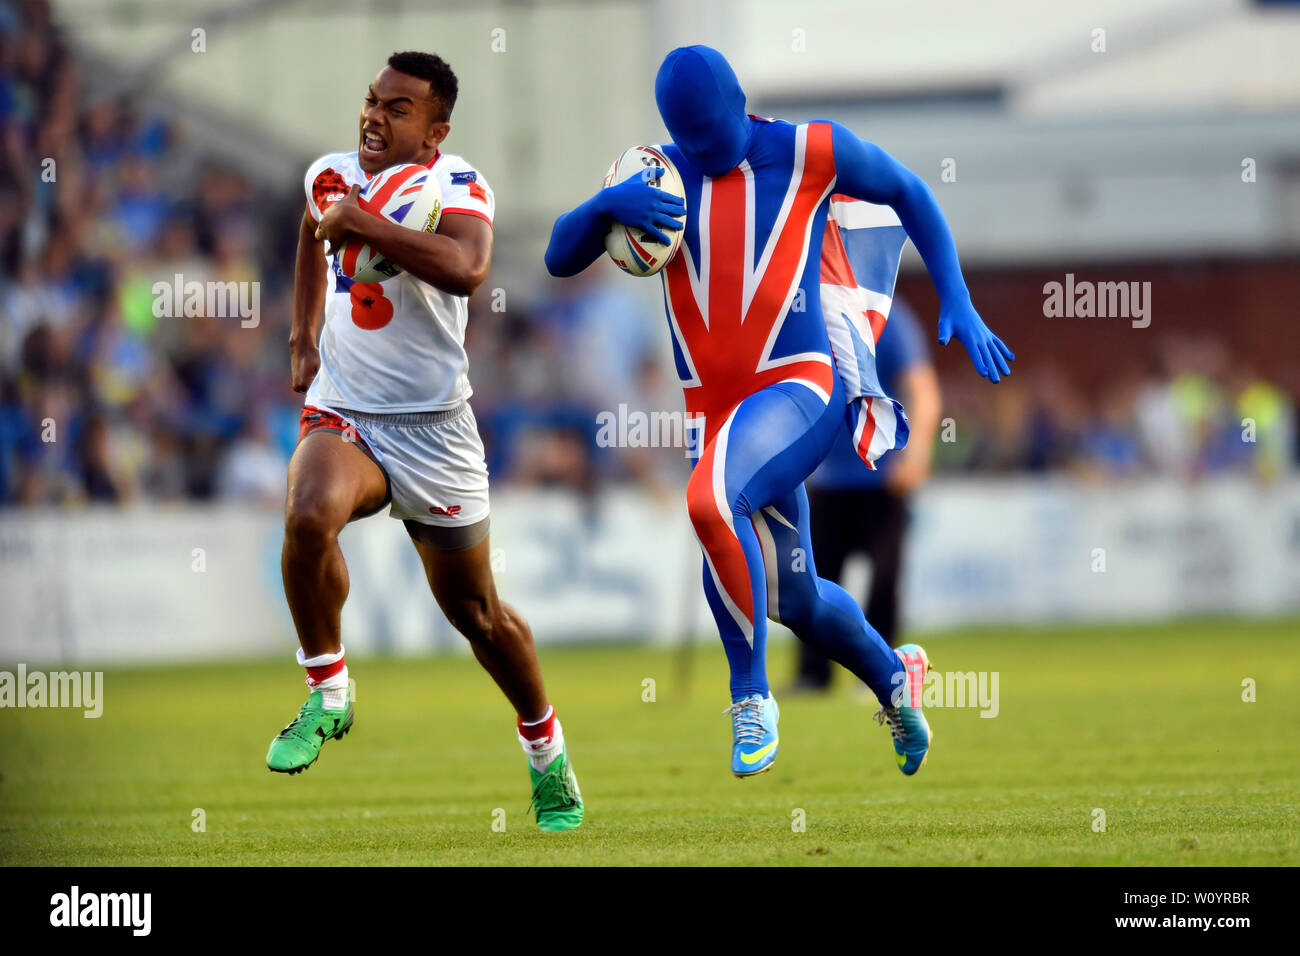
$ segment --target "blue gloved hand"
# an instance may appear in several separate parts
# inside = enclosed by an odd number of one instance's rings
[[[995,383],[1000,381],[1000,376],[1010,375],[1009,362],[1015,359],[1014,353],[988,328],[968,299],[956,305],[942,305],[938,325],[938,341],[946,346],[954,334],[966,349],[976,369],[980,375]]]
[[[642,230],[656,241],[668,245],[672,241],[659,229],[681,230],[684,224],[678,217],[685,216],[686,208],[682,199],[650,183],[663,175],[663,167],[647,167],[642,174],[601,190],[597,195],[603,212],[615,221],[625,226]]]

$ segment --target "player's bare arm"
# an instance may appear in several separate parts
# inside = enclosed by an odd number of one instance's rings
[[[403,227],[362,209],[358,200],[359,187],[354,185],[346,197],[326,210],[315,230],[315,239],[329,241],[331,252],[352,235],[368,243],[381,254],[417,278],[451,294],[469,296],[486,277],[490,265],[494,233],[489,223],[475,216],[454,214],[443,215],[436,233],[425,233]]]
[[[864,141],[842,125],[833,123],[833,141],[838,191],[858,199],[892,207],[921,256],[940,295],[939,340],[944,345],[955,335],[964,345],[979,374],[996,383],[1007,374],[1015,354],[990,331],[974,308],[962,274],[953,236],[929,186],[877,145]]]
[[[320,324],[322,318],[326,291],[325,283],[328,264],[322,253],[320,240],[315,237],[315,226],[309,212],[304,212],[300,228],[295,273],[292,323],[290,337],[292,388],[301,394],[307,390],[319,369],[320,359],[317,343]]]
[[[900,495],[911,494],[928,479],[931,470],[934,444],[941,418],[942,401],[937,374],[932,366],[926,363],[919,363],[902,373],[900,380],[901,397],[908,412],[910,435],[907,447],[895,453],[898,457],[890,469],[886,481],[891,490]]]

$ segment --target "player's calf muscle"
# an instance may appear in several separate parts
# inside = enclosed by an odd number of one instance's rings
[[[347,569],[336,535],[353,516],[375,510],[384,500],[385,484],[380,469],[353,445],[345,444],[338,435],[324,431],[308,435],[300,444],[291,463],[285,513],[285,538],[280,561],[285,592],[301,645],[308,655],[337,652],[339,645],[339,614],[348,591]]]
[[[502,628],[504,607],[497,596],[488,558],[487,538],[469,550],[457,552],[439,551],[418,541],[414,542],[423,563],[431,590],[439,606],[455,629],[471,642],[491,644]]]

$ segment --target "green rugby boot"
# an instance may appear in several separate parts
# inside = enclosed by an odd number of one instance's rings
[[[345,708],[333,710],[322,708],[322,692],[314,690],[301,708],[296,718],[272,740],[267,755],[267,766],[271,771],[292,774],[299,773],[311,766],[318,758],[322,746],[327,739],[341,739],[352,728],[354,717],[353,708],[350,700]]]
[[[543,831],[556,832],[578,828],[583,820],[584,806],[578,783],[568,756],[566,744],[559,755],[550,764],[543,774],[528,766],[532,783],[532,800],[530,806],[535,812],[538,827]]]

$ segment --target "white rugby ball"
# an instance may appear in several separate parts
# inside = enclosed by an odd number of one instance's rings
[[[442,210],[441,189],[431,169],[420,164],[401,164],[384,170],[372,177],[359,192],[358,200],[362,209],[404,227],[428,233],[436,232]],[[394,277],[405,271],[399,265],[386,259],[367,243],[352,239],[344,242],[338,251],[338,266],[344,275],[360,283],[378,283]]]
[[[612,224],[605,238],[605,246],[608,254],[618,267],[629,274],[640,277],[657,274],[677,251],[682,241],[683,230],[659,230],[670,238],[670,244],[660,243],[639,228],[626,226],[617,222]],[[605,177],[604,189],[635,176],[643,176],[648,184],[685,199],[684,189],[681,178],[671,161],[658,149],[648,146],[634,146],[622,153],[611,166]],[[646,174],[656,168],[665,170],[657,179]]]

